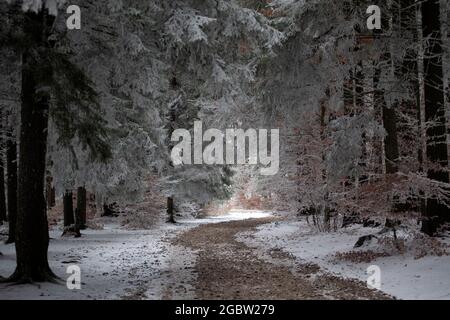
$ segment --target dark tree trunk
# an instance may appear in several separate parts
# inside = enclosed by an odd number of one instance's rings
[[[52,74],[51,67],[46,62],[45,47],[47,46],[48,30],[53,20],[46,11],[37,14],[31,12],[25,13],[24,33],[30,36],[31,48],[25,48],[22,57],[22,95],[19,165],[18,184],[18,210],[16,230],[16,240],[17,268],[9,280],[22,282],[39,281],[49,281],[55,277],[48,264],[48,254],[49,237],[45,195],[45,183],[47,138],[50,95],[46,90],[38,90]]]
[[[382,71],[380,66],[377,66],[375,70],[374,77],[375,97],[375,101],[381,105],[383,127],[386,133],[386,136],[384,140],[384,151],[385,169],[387,174],[395,174],[398,170],[399,147],[398,142],[397,119],[395,111],[398,107],[398,103],[396,102],[392,105],[388,105],[385,99],[385,93],[383,89],[379,89],[381,73]],[[390,49],[386,49],[386,50],[381,57],[381,61],[385,61],[388,62],[391,74],[396,77],[396,67],[394,64],[392,53]],[[390,23],[390,28],[394,29],[395,28],[394,24],[398,24],[398,18],[396,4],[392,3],[391,11],[394,12],[392,23]],[[379,32],[375,32],[376,35]]]
[[[168,223],[176,223],[175,219],[174,218],[174,202],[172,197],[168,197],[167,200],[167,205]]]
[[[56,204],[56,192],[55,187],[52,187],[51,190],[51,207],[54,207]]]
[[[410,86],[411,89],[414,94],[414,101],[411,96],[411,102],[410,110],[414,110],[418,124],[416,134],[414,138],[417,142],[417,157],[419,165],[419,171],[424,172],[424,144],[422,127],[423,125],[422,121],[421,84],[419,71],[419,62],[417,58],[419,54],[418,47],[408,48],[405,57],[402,70],[404,79],[409,78]],[[413,34],[413,42],[420,42],[420,36],[417,24],[418,13],[417,11],[416,0],[403,0],[401,1],[402,20],[402,28],[411,30]],[[418,193],[419,199],[416,201],[412,200],[410,203],[411,207],[416,209],[421,214],[419,215],[424,216],[426,211],[426,203],[423,190],[419,190]]]
[[[68,227],[73,226],[75,221],[74,218],[73,199],[73,195],[71,191],[67,190],[64,195],[63,198],[63,209],[64,223],[64,227]]]
[[[446,132],[446,119],[444,102],[443,73],[443,67],[442,62],[443,54],[441,34],[440,15],[440,5],[439,1],[433,0],[427,0],[422,2],[422,27],[424,40],[430,38],[425,45],[424,51],[425,93],[425,119],[429,124],[426,131],[427,141],[427,147],[426,154],[428,162],[428,178],[437,181],[447,183],[449,182],[449,175],[446,170],[448,166],[448,156]],[[426,213],[422,223],[422,231],[429,235],[435,235],[438,228],[442,223],[450,221],[450,209],[436,199],[428,198],[427,203]]]
[[[377,104],[381,104],[383,128],[384,128],[386,132],[386,137],[384,141],[384,149],[386,165],[385,164],[386,173],[391,174],[398,172],[398,167],[397,163],[399,155],[398,139],[397,134],[397,121],[394,107],[388,107],[386,101],[384,97],[384,89],[379,89],[379,85],[381,73],[381,67],[376,67],[374,75],[374,98]],[[390,53],[386,53],[382,56],[382,60],[390,60]]]
[[[83,187],[79,187],[77,190],[77,217],[78,215],[77,223],[80,230],[82,230],[86,228],[86,220],[87,222],[86,215],[87,208],[86,189]]]
[[[46,192],[47,208],[50,209],[54,206],[52,196],[53,195],[52,193],[53,189],[52,184],[53,178],[49,175],[47,175],[46,180]]]
[[[79,218],[78,211],[76,208],[74,212],[73,201],[73,192],[67,189],[63,197],[63,206],[64,226],[64,230],[62,236],[71,236],[80,237]]]
[[[4,163],[1,153],[0,156],[0,225],[2,225],[4,221],[6,221],[7,216],[6,215],[6,203],[4,177]],[[0,147],[3,146],[4,142],[3,135],[3,121],[2,110],[0,110]]]
[[[321,141],[325,146],[326,134],[326,127],[329,121],[327,111],[326,103],[329,98],[329,88],[326,91],[326,100],[321,102],[320,123],[320,137]],[[329,205],[330,201],[329,200],[329,194],[328,189],[324,194],[323,220],[323,224],[324,230],[329,231],[331,227],[330,223],[331,217],[331,213],[332,211]],[[323,166],[322,173],[322,180],[324,185],[327,185],[327,173],[326,166]],[[326,159],[326,153],[322,151],[322,162],[325,163]]]
[[[6,199],[5,192],[4,169],[4,165],[2,157],[0,155],[0,226],[5,220],[6,222]]]
[[[75,221],[73,227],[74,236],[77,237],[81,237],[81,232],[80,234],[81,226],[81,218],[80,213],[78,210],[78,208],[75,208]]]
[[[6,208],[6,201],[4,183],[4,172],[3,165],[4,164],[0,163],[0,225],[4,224],[2,223],[6,221],[7,221]]]
[[[16,226],[17,214],[17,184],[18,180],[17,171],[17,149],[16,136],[15,138],[11,132],[8,136],[7,149],[7,185],[8,207],[9,233],[7,243],[14,243],[15,241]]]

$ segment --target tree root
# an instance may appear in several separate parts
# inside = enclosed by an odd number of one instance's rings
[[[62,233],[61,237],[65,237],[72,236],[76,238],[82,237],[81,236],[80,229],[78,228],[74,225],[72,225],[64,227],[63,233]]]
[[[0,283],[6,283],[12,285],[33,284],[47,282],[55,284],[63,284],[62,279],[57,276],[48,268],[37,275],[33,275],[25,274],[16,270],[10,277],[6,278],[0,278]]]

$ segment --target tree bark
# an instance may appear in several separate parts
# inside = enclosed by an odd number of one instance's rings
[[[428,162],[428,167],[427,175],[429,179],[445,183],[449,183],[449,175],[447,171],[448,163],[448,157],[445,106],[445,101],[443,83],[443,63],[442,65],[443,54],[440,19],[440,5],[439,1],[433,0],[427,0],[422,2],[421,12],[422,14],[422,24],[423,38],[428,39],[425,45],[423,62],[425,74],[424,80],[425,110],[425,119],[428,124],[426,132],[427,142],[426,154]],[[442,223],[450,221],[450,209],[444,204],[433,198],[428,198],[426,212],[422,222],[422,231],[429,235],[435,235],[439,227]]]
[[[323,195],[323,205],[321,209],[323,212],[323,227],[325,231],[330,231],[331,227],[330,223],[331,217],[331,211],[329,198],[328,181],[328,174],[325,163],[326,159],[326,152],[322,150],[322,156],[321,154],[322,162],[322,182],[325,187]],[[327,87],[326,94],[326,98],[321,102],[320,107],[320,137],[322,145],[325,146],[326,134],[326,127],[328,123],[329,117],[326,104],[329,99],[329,90]]]
[[[56,204],[56,192],[55,187],[52,187],[51,190],[51,207],[54,207]]]
[[[397,101],[388,106],[387,103],[383,103],[382,110],[383,126],[387,134],[384,141],[385,164],[386,168],[385,169],[386,174],[393,174],[397,173],[398,169],[399,148],[398,144],[397,119],[395,111],[399,105]],[[396,27],[399,28],[400,18],[398,14],[399,10],[398,5],[403,4],[404,0],[401,4],[390,1],[389,6],[392,13],[392,16],[389,21],[389,26],[392,33]],[[385,54],[385,58],[389,61],[390,71],[391,76],[394,81],[397,81],[395,58],[394,49],[393,50],[394,43],[390,40],[389,47],[389,51]]]
[[[167,205],[168,223],[176,223],[175,219],[174,218],[174,202],[172,197],[168,197],[167,200]]]
[[[74,218],[73,199],[73,195],[71,191],[67,190],[66,191],[63,197],[63,209],[64,223],[64,227],[68,227],[73,226],[75,221]]]
[[[5,195],[4,166],[3,160],[1,156],[0,157],[0,226],[5,220],[6,222],[6,199]]]
[[[381,105],[383,127],[386,132],[386,136],[383,141],[383,157],[382,162],[384,167],[383,172],[387,174],[395,174],[398,170],[398,164],[397,164],[399,153],[397,131],[397,121],[395,111],[393,107],[388,107],[384,95],[384,90],[379,88],[379,85],[381,73],[381,68],[377,66],[374,73],[374,101]],[[382,60],[390,59],[390,54],[387,53],[383,55]]]
[[[78,187],[77,192],[77,218],[78,216],[77,222],[79,229],[82,230],[86,228],[86,216],[87,206],[86,193],[86,189],[83,187]]]
[[[6,221],[7,216],[6,215],[6,203],[4,177],[4,163],[1,153],[0,156],[0,225],[2,225],[4,221]],[[2,110],[0,110],[0,147],[4,144],[3,133],[3,121]]]
[[[80,213],[78,210],[78,208],[75,208],[75,221],[73,227],[74,236],[77,237],[81,237],[81,232],[80,234],[81,226],[81,218]]]
[[[2,161],[0,159],[0,225],[4,224],[2,223],[6,221],[7,221],[6,208],[6,201],[4,183],[4,170]]]
[[[49,281],[56,278],[48,264],[48,255],[49,236],[45,195],[45,183],[47,140],[50,94],[46,88],[52,75],[52,69],[47,61],[46,51],[49,47],[48,39],[54,18],[48,14],[48,10],[43,10],[38,13],[30,12],[24,13],[25,17],[23,28],[24,33],[28,36],[29,46],[24,49],[22,55],[22,75],[20,148],[19,157],[18,192],[18,209],[15,241],[17,265],[16,270],[9,280],[21,282],[44,281]]]
[[[52,194],[53,189],[52,184],[53,178],[49,175],[47,175],[46,180],[46,192],[47,208],[50,209],[53,207]]]
[[[76,208],[74,212],[73,201],[73,192],[67,189],[63,197],[63,206],[64,226],[64,230],[62,236],[68,236],[72,235],[76,237],[81,237],[79,224],[80,222],[79,214]]]
[[[7,150],[7,185],[8,207],[9,233],[7,243],[14,243],[15,241],[16,226],[17,216],[17,185],[18,181],[17,164],[17,147],[16,138],[10,131],[8,135]]]

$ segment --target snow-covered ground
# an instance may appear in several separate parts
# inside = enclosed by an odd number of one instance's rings
[[[172,245],[167,241],[182,232],[202,224],[265,217],[270,214],[256,211],[232,211],[229,215],[197,219],[184,219],[175,225],[167,224],[161,224],[150,230],[125,230],[113,219],[99,221],[104,224],[103,230],[84,230],[81,238],[68,237],[62,239],[60,227],[50,231],[49,259],[51,268],[61,280],[61,284],[10,285],[0,284],[0,299],[118,299],[123,298],[138,299],[142,298],[155,299],[164,298],[166,288],[178,288],[177,292],[181,292],[182,296],[173,298],[194,298],[191,286],[193,274],[191,270],[195,262],[195,253],[183,248]],[[0,247],[0,275],[6,277],[14,272],[15,264],[15,252],[14,245],[6,245],[1,240]],[[69,265],[78,265],[81,270],[81,290],[69,290],[64,283],[69,276],[66,271]]]
[[[10,286],[0,285],[0,298],[5,299],[110,299],[118,298],[127,294],[127,289],[138,285],[139,279],[147,279],[158,273],[159,269],[164,268],[168,258],[164,251],[163,239],[177,230],[169,225],[154,230],[134,231],[120,229],[118,225],[112,224],[106,224],[103,230],[85,230],[82,238],[61,238],[61,230],[52,230],[50,234],[49,259],[52,270],[64,281],[70,275],[66,274],[67,266],[78,265],[81,270],[82,290],[70,290],[63,284],[56,284],[16,285]],[[15,266],[15,254],[14,245],[8,245],[0,244],[0,252],[4,253],[0,258],[0,274],[4,276],[10,275],[13,271]],[[158,288],[155,288],[155,296],[159,295]]]
[[[279,221],[259,227],[258,233],[242,234],[239,240],[244,241],[247,245],[258,248],[262,251],[273,248],[279,248],[292,254],[299,263],[312,262],[331,272],[344,277],[358,279],[366,282],[368,277],[367,268],[372,265],[378,265],[381,270],[381,290],[400,299],[450,299],[450,256],[426,256],[417,260],[412,253],[378,258],[368,263],[358,263],[338,261],[334,258],[337,252],[347,252],[352,250],[357,239],[361,236],[375,233],[379,229],[365,228],[357,226],[330,233],[319,233],[311,229],[305,221]]]
[[[99,221],[105,225],[102,230],[85,230],[81,238],[61,238],[61,231],[58,227],[50,231],[49,259],[52,270],[62,279],[60,284],[11,285],[0,284],[0,299],[165,299],[188,299],[195,298],[194,287],[196,274],[193,270],[196,260],[196,252],[189,249],[171,244],[170,240],[181,233],[202,224],[267,217],[272,214],[267,212],[234,210],[225,216],[210,217],[202,219],[184,219],[175,225],[161,223],[150,230],[126,230],[113,219]],[[377,229],[356,226],[329,233],[319,233],[312,229],[303,221],[280,220],[276,222],[260,226],[257,232],[240,233],[239,240],[261,252],[261,256],[266,256],[267,250],[276,248],[291,253],[299,263],[315,263],[325,270],[347,278],[354,278],[366,281],[368,276],[366,272],[369,265],[377,265],[381,268],[382,291],[401,299],[450,299],[450,256],[426,256],[417,260],[412,253],[378,258],[368,263],[357,263],[335,259],[336,252],[349,252],[358,238],[363,235],[377,233]],[[2,242],[0,246],[0,275],[9,276],[15,268],[15,258],[14,245],[6,245]],[[81,269],[82,290],[70,290],[65,286],[65,281],[69,275],[66,271],[69,265],[78,265]]]

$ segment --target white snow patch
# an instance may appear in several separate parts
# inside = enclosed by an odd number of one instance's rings
[[[328,271],[346,278],[353,278],[366,282],[368,276],[366,272],[369,265],[378,265],[381,269],[381,290],[400,299],[450,299],[450,256],[428,256],[418,259],[409,254],[378,258],[369,263],[336,262],[333,258],[336,252],[351,251],[355,243],[360,236],[374,233],[379,230],[357,226],[330,233],[317,233],[304,221],[282,221],[260,226],[257,233],[244,233],[240,235],[239,239],[251,247],[255,247],[262,251],[274,248],[280,248],[294,256],[299,263],[311,262],[316,264]]]
[[[197,219],[203,223],[217,223],[221,222],[234,221],[250,219],[256,219],[265,218],[269,217],[273,215],[272,213],[267,211],[253,210],[248,210],[234,209],[230,210],[228,214],[219,216],[210,216],[203,219]]]

